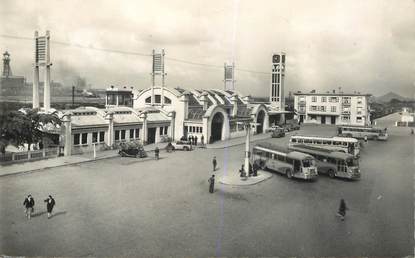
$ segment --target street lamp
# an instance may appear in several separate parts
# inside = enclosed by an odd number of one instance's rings
[[[243,124],[245,128],[246,132],[245,154],[244,163],[244,170],[246,178],[248,178],[249,174],[250,160],[250,137],[251,126],[256,125],[254,126],[259,125],[259,123],[247,122],[237,122],[237,124]]]

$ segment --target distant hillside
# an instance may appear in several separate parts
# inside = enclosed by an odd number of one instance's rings
[[[410,98],[406,98],[399,95],[395,93],[391,92],[390,92],[386,94],[378,97],[375,97],[375,101],[377,102],[384,103],[390,102],[393,99],[397,99],[401,101],[407,101],[414,100]]]

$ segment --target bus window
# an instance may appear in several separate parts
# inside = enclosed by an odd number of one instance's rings
[[[294,160],[294,172],[299,172],[301,167],[301,161],[299,160]]]
[[[322,144],[325,145],[329,145],[331,143],[329,141],[323,140]]]
[[[312,140],[308,139],[304,139],[304,143],[308,143],[311,144],[312,142]]]
[[[344,147],[345,146],[348,146],[348,142],[343,142]]]
[[[298,143],[303,143],[303,139],[298,139]]]
[[[278,155],[278,160],[281,161],[285,161],[285,157],[281,155]]]
[[[320,140],[315,140],[314,143],[317,144],[322,144],[322,141]]]
[[[358,159],[352,158],[348,158],[346,161],[347,166],[350,167],[354,166],[358,166]]]
[[[291,139],[291,142],[296,143],[297,141],[297,139],[293,138],[295,139]]]
[[[328,162],[332,164],[336,164],[336,159],[334,158],[329,157],[327,160]]]
[[[270,158],[271,157],[271,153],[267,152],[266,151],[266,156],[265,154],[266,158]]]
[[[287,157],[286,160],[287,163],[292,164],[293,163],[293,159]]]
[[[303,167],[309,167],[313,166],[313,160],[311,159],[305,159],[303,160],[302,161]]]

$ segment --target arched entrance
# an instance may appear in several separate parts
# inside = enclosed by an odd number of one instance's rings
[[[257,128],[256,131],[257,134],[263,133],[264,129],[264,124],[265,112],[262,110],[258,112],[256,123],[257,123],[259,124],[255,127]]]
[[[217,112],[212,119],[211,130],[211,137],[210,142],[219,141],[217,140],[222,140],[222,133],[224,121],[224,117],[222,113],[221,112]]]

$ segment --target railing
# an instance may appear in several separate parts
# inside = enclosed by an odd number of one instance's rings
[[[50,148],[46,149],[32,151],[18,152],[9,152],[4,154],[0,154],[0,164],[16,163],[34,160],[44,159],[52,157],[57,157],[59,154],[59,148]]]

